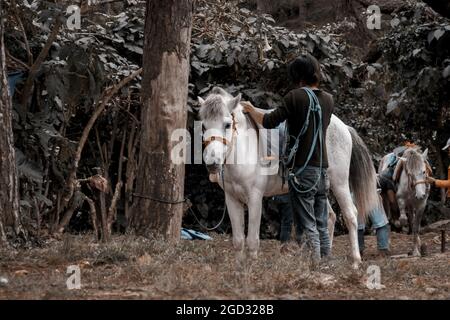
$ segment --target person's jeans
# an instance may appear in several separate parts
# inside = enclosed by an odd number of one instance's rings
[[[281,217],[280,230],[280,240],[283,244],[287,242],[291,239],[292,226],[294,222],[294,215],[291,203],[289,194],[285,194],[274,197]],[[300,242],[302,235],[302,229],[298,222],[295,222],[296,240]]]
[[[328,217],[327,194],[329,186],[329,180],[326,169],[321,169],[317,167],[307,166],[303,172],[296,177],[296,182],[291,181],[289,187],[292,206],[295,215],[300,223],[307,240],[308,245],[312,252],[314,261],[319,259],[330,254],[330,240],[328,230]],[[299,192],[292,187],[292,183],[296,183],[296,187],[301,191],[308,191],[306,192]]]
[[[376,230],[377,240],[377,245],[379,250],[389,250],[389,222],[382,206],[376,208],[369,213],[369,219],[372,225],[372,228]],[[366,226],[364,222],[358,221],[358,234],[359,248],[361,252],[365,249],[364,234]]]

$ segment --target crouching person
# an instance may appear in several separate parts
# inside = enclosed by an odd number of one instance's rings
[[[385,257],[390,255],[390,247],[389,238],[390,236],[389,223],[382,205],[369,212],[369,219],[371,223],[372,228],[376,231],[377,243],[378,252],[381,256]],[[358,239],[361,256],[363,253],[365,248],[364,235],[366,226],[364,222],[358,221]]]

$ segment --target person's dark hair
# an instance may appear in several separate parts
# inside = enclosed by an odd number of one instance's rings
[[[304,82],[304,84],[309,85],[318,84],[321,79],[320,65],[316,58],[309,54],[305,54],[298,57],[293,61],[289,64],[288,71],[289,75],[294,83],[297,84]]]

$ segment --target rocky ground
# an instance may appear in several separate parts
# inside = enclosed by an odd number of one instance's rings
[[[314,271],[310,270],[307,257],[293,245],[294,254],[280,253],[279,242],[272,240],[263,240],[261,254],[257,261],[250,262],[242,269],[236,268],[230,237],[212,234],[214,241],[184,241],[174,247],[157,240],[148,240],[131,236],[116,236],[111,243],[104,245],[93,242],[92,235],[68,236],[62,241],[49,240],[42,247],[29,250],[1,250],[0,255],[0,299],[297,299],[450,299],[450,252],[440,253],[440,237],[438,233],[429,233],[422,236],[427,248],[427,256],[420,258],[377,258],[375,237],[367,236],[367,250],[362,267],[358,271],[352,270],[348,257],[348,236],[336,237],[334,252],[336,260]],[[67,268],[72,265],[79,266],[81,271],[81,290],[68,290],[66,284],[68,276]],[[406,254],[411,246],[409,235],[393,234],[393,255]],[[370,266],[380,266],[382,288],[370,290],[366,287]]]

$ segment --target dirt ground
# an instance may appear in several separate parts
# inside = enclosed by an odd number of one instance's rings
[[[212,241],[184,241],[174,247],[160,240],[151,240],[130,236],[116,236],[110,244],[97,244],[91,235],[67,235],[62,241],[48,240],[42,247],[29,250],[1,249],[0,254],[0,299],[450,299],[450,251],[440,254],[440,236],[436,233],[428,233],[422,237],[427,247],[427,256],[420,258],[381,258],[376,256],[376,238],[367,235],[365,259],[359,271],[352,270],[348,256],[348,236],[336,237],[333,251],[335,259],[314,271],[310,270],[307,256],[296,245],[292,244],[293,253],[280,253],[279,242],[272,240],[261,241],[261,253],[258,260],[248,262],[240,269],[236,265],[230,237],[214,234]],[[403,234],[392,234],[393,255],[406,254],[411,247],[410,236]],[[68,277],[67,268],[71,265],[79,265],[81,276],[81,290],[68,290],[66,283]],[[380,267],[382,289],[367,289],[368,268],[372,265]]]

